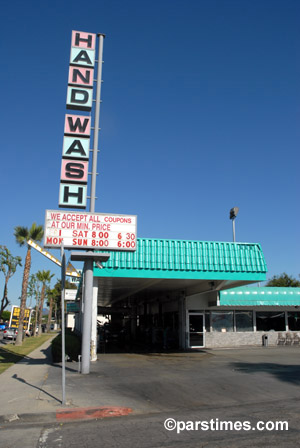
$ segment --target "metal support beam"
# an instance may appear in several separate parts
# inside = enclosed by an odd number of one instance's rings
[[[82,363],[81,374],[89,374],[90,370],[91,342],[92,311],[93,293],[93,262],[103,262],[108,260],[111,254],[107,253],[81,252],[71,252],[70,260],[75,261],[85,261],[85,270],[84,274],[85,278],[84,297],[83,327],[82,336]]]
[[[93,285],[93,259],[86,259],[84,271],[85,271],[84,307],[83,331],[82,338],[82,373],[87,375],[90,371],[90,356],[91,334],[92,307]],[[101,90],[103,55],[103,43],[105,35],[103,34],[98,34],[99,41],[98,44],[98,59],[97,82],[96,92],[95,111],[93,147],[92,173],[91,178],[90,205],[90,212],[94,213],[95,211],[96,188],[97,166],[99,124],[100,118]]]

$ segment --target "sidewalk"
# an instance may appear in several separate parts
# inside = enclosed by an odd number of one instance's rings
[[[62,373],[61,364],[52,364],[51,355],[51,339],[50,339],[23,359],[5,371],[0,376],[0,395],[1,399],[0,414],[0,423],[9,422],[49,422],[63,420],[71,420],[123,415],[129,414],[132,410],[126,406],[119,406],[113,401],[107,399],[104,406],[99,387],[95,387],[95,374],[98,367],[91,364],[91,373],[87,375],[78,374],[78,364],[74,362],[70,363],[66,362],[66,404],[62,407]]]

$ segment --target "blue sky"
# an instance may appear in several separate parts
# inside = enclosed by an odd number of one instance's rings
[[[15,225],[30,226],[34,221],[43,225],[46,209],[58,210],[58,197],[71,35],[72,30],[105,33],[100,144],[98,171],[96,212],[138,214],[138,237],[226,241],[233,240],[229,209],[237,205],[240,209],[236,224],[236,240],[242,242],[257,242],[261,244],[268,267],[268,278],[285,271],[297,277],[299,273],[299,210],[300,28],[300,3],[296,0],[103,0],[86,2],[84,8],[79,1],[13,0],[2,5],[1,44],[2,150],[1,173],[2,211],[0,244],[6,245],[14,255],[21,255],[24,260],[26,250],[16,245],[13,234]],[[60,269],[32,249],[32,273],[49,268],[58,278]],[[21,292],[22,268],[9,282],[9,297],[16,305]],[[3,275],[0,279],[0,292],[3,286]]]

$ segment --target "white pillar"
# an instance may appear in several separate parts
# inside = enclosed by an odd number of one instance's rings
[[[289,330],[288,317],[288,313],[289,312],[285,311],[285,331],[288,332]]]
[[[98,308],[97,304],[98,294],[98,279],[94,277],[93,282],[93,292],[92,311],[92,315],[91,336],[91,361],[97,361],[97,322]]]

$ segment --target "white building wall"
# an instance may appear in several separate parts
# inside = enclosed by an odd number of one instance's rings
[[[276,311],[285,312],[285,331],[288,331],[287,310],[282,307],[273,306],[247,307],[229,307],[211,306],[218,303],[218,291],[211,291],[186,297],[185,311],[186,315],[186,328],[188,324],[188,318],[189,312],[193,311],[202,313],[213,311],[231,311],[246,310],[253,311],[253,331],[238,332],[234,331],[230,332],[210,331],[205,331],[205,347],[208,348],[229,347],[248,346],[263,346],[263,336],[267,334],[268,340],[268,346],[276,346],[278,342],[278,333],[283,333],[285,332],[269,331],[256,331],[256,311]],[[186,342],[184,348],[188,348],[187,342],[188,340],[188,327],[185,331],[185,335],[181,333],[181,338],[185,338]],[[179,330],[183,333],[183,327]]]

